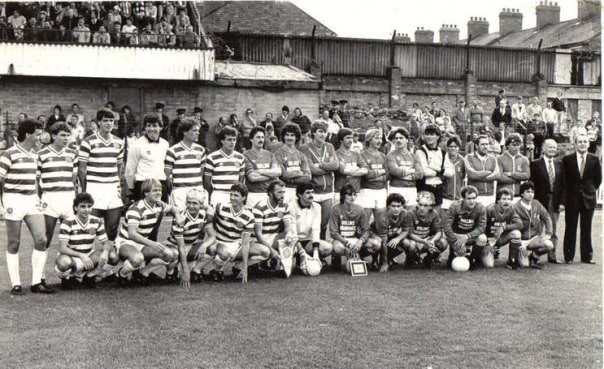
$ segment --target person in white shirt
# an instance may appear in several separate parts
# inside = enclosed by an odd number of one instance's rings
[[[141,186],[144,180],[150,178],[159,180],[162,185],[162,201],[167,202],[166,177],[164,170],[164,163],[169,146],[169,143],[164,139],[159,137],[161,127],[161,123],[156,115],[149,115],[144,118],[144,125],[145,135],[137,140],[133,146],[129,149],[127,158],[125,175],[128,186],[131,191],[133,199],[136,201],[143,199],[143,195],[141,191]]]
[[[79,113],[80,109],[79,104],[75,103],[71,105],[72,111],[67,116],[65,121],[70,122],[72,121],[72,117],[75,116],[77,117],[77,123],[79,124],[83,124],[84,122],[84,117],[83,115]]]
[[[517,101],[512,106],[512,117],[514,125],[516,131],[524,132],[526,129],[527,113],[525,104],[523,102],[523,97],[518,95]]]
[[[546,123],[547,133],[547,138],[553,138],[555,125],[558,123],[558,112],[552,108],[552,102],[548,100],[547,106],[543,111],[543,115],[542,120]]]

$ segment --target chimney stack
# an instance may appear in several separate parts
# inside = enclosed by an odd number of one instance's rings
[[[515,32],[522,30],[522,23],[523,15],[519,11],[519,9],[508,8],[504,8],[499,15],[500,26],[499,27],[499,32],[500,36],[504,36],[510,33]]]
[[[578,19],[582,20],[590,18],[593,16],[601,13],[601,0],[578,0]]]
[[[536,26],[538,30],[550,24],[556,24],[560,22],[560,8],[557,2],[555,3],[551,1],[540,1],[540,4],[536,8]]]
[[[485,34],[489,34],[489,24],[486,18],[480,17],[471,17],[467,24],[468,31],[468,35],[472,35],[473,39]]]
[[[440,42],[443,43],[455,43],[455,42],[459,41],[460,30],[457,27],[457,25],[449,25],[443,24],[441,29],[439,30]]]
[[[407,44],[411,42],[411,39],[408,34],[404,33],[397,33],[395,37],[394,36],[394,41],[397,43],[407,43]]]
[[[418,27],[416,31],[415,32],[415,42],[418,43],[434,43],[434,32],[430,30],[425,30],[424,27]]]

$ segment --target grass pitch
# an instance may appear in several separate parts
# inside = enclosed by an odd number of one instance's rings
[[[455,273],[442,266],[435,270],[396,270],[384,275],[372,273],[367,277],[354,278],[338,273],[329,273],[313,278],[295,275],[289,280],[277,278],[252,278],[247,286],[231,280],[220,284],[205,282],[185,290],[175,286],[154,286],[143,288],[124,288],[102,285],[95,290],[61,291],[52,297],[29,294],[31,240],[24,231],[21,253],[22,280],[27,294],[14,299],[10,294],[4,252],[0,253],[0,368],[360,368],[602,368],[602,309],[601,214],[598,210],[595,217],[593,237],[598,265],[550,265],[544,270],[511,271],[505,268],[505,251],[493,270]],[[56,237],[49,256],[47,272],[51,284],[58,283],[53,267],[57,246]],[[0,244],[5,244],[5,228],[0,226]],[[561,215],[559,234],[563,235],[563,219]]]

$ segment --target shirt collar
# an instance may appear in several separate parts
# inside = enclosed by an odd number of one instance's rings
[[[303,209],[310,209],[312,205],[312,203],[307,206],[303,206],[298,198],[297,202],[300,208]]]

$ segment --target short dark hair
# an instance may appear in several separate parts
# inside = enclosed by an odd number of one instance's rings
[[[311,132],[314,136],[314,133],[318,130],[322,130],[326,132],[328,128],[326,124],[322,122],[317,122],[319,121],[312,123],[311,128]]]
[[[410,137],[408,130],[403,127],[398,127],[394,129],[390,131],[390,132],[388,135],[388,139],[392,142],[395,138],[396,134],[401,133],[408,141]]]
[[[346,183],[340,190],[340,204],[343,204],[345,199],[345,197],[347,194],[356,193],[358,193],[350,183]]]
[[[218,139],[219,137],[219,141],[223,141],[227,136],[237,137],[238,133],[234,128],[230,127],[225,127],[219,132]]]
[[[448,148],[452,143],[456,143],[458,147],[461,147],[461,143],[459,138],[457,137],[452,137],[448,139],[446,145]]]
[[[161,128],[162,124],[162,123],[157,115],[146,115],[144,118],[143,122],[144,122],[143,127],[144,129],[147,125],[148,124],[158,124]]]
[[[284,141],[285,134],[288,133],[292,133],[295,135],[296,139],[295,143],[298,143],[301,138],[301,131],[298,125],[291,123],[287,123],[281,130],[280,134],[281,136],[281,141]]]
[[[50,133],[51,135],[55,135],[59,133],[61,131],[67,132],[71,134],[71,130],[67,123],[60,121],[58,121],[53,124],[50,128]]]
[[[43,126],[42,123],[36,120],[26,119],[19,123],[17,131],[18,135],[17,134],[17,139],[20,143],[25,140],[27,134],[33,134],[37,129],[43,130]]]
[[[400,194],[396,193],[390,193],[392,194],[388,195],[386,202],[388,208],[393,202],[397,202],[399,203],[403,206],[405,206],[406,202],[405,198]]]
[[[526,190],[530,190],[529,189],[534,191],[535,190],[535,186],[533,182],[532,181],[528,181],[521,184],[519,190],[519,194],[522,195]]]
[[[313,185],[309,182],[302,182],[304,183],[299,183],[296,188],[296,193],[298,196],[298,197],[303,194],[307,191],[310,190],[314,190],[314,189]]]
[[[466,186],[461,189],[461,197],[465,199],[467,195],[474,193],[475,194],[478,196],[478,191],[476,187],[469,185],[470,186]]]
[[[341,142],[345,137],[350,136],[354,136],[354,131],[348,128],[341,128],[338,132],[338,141]]]
[[[285,183],[283,181],[276,179],[278,180],[275,180],[270,183],[269,184],[267,188],[267,193],[272,193],[275,189],[277,186],[284,187],[285,187]]]
[[[94,200],[92,196],[90,194],[85,192],[81,192],[76,195],[73,201],[73,209],[77,208],[79,204],[85,203],[93,205],[94,204]]]
[[[284,105],[281,110],[282,111],[287,111],[289,113],[290,111],[288,106],[286,105]]]
[[[179,122],[178,127],[178,133],[179,131],[178,137],[182,137],[184,132],[188,132],[189,131],[196,125],[201,125],[197,121],[191,118],[185,118]]]
[[[114,114],[113,113],[110,109],[106,108],[102,108],[97,111],[97,113],[96,118],[98,122],[104,118],[115,118]]]
[[[231,186],[230,191],[235,191],[241,194],[241,195],[244,199],[244,204],[247,200],[248,193],[248,189],[246,185],[242,183],[236,183]]]
[[[252,139],[253,139],[258,132],[264,133],[262,134],[265,136],[266,136],[266,132],[265,128],[264,128],[260,126],[255,126],[257,127],[252,128],[250,132],[249,138]]]
[[[474,145],[476,148],[479,144],[480,140],[485,139],[486,139],[488,143],[489,139],[489,137],[488,136],[484,134],[480,134],[480,135],[475,138],[477,139],[474,139]]]
[[[510,196],[513,200],[513,194],[511,190],[507,188],[503,188],[499,190],[498,190],[496,194],[496,202],[498,202],[501,198],[502,196],[506,195]]]
[[[439,136],[441,135],[440,129],[436,125],[432,124],[428,124],[425,129],[424,131],[424,135],[433,134]]]

